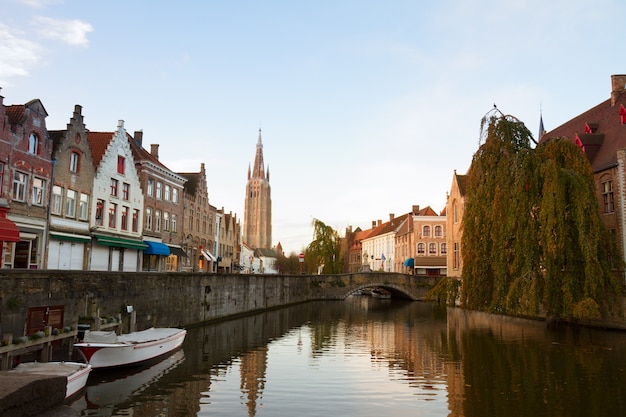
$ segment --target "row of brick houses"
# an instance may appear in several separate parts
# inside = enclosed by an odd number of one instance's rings
[[[209,204],[206,174],[203,163],[198,173],[175,173],[159,161],[158,145],[151,145],[150,152],[143,148],[143,132],[126,133],[123,121],[119,121],[116,130],[108,132],[92,132],[84,124],[81,106],[77,105],[65,130],[47,130],[46,124],[47,113],[41,101],[36,99],[22,105],[4,105],[4,98],[0,97],[0,239],[3,243],[0,267],[22,269],[58,269],[132,271],[179,271],[230,272],[238,268],[240,247],[240,226],[236,216]]]

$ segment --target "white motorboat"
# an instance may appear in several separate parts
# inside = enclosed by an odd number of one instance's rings
[[[85,387],[89,374],[93,368],[89,364],[77,362],[25,362],[18,365],[9,372],[39,375],[58,376],[66,376],[67,380],[65,399],[69,398],[80,391]]]
[[[86,331],[82,341],[73,345],[84,355],[86,360],[94,369],[139,364],[146,361],[166,354],[180,347],[184,340],[187,330],[176,328],[151,328],[146,330],[119,335],[112,331]]]

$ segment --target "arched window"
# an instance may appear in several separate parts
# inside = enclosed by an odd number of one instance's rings
[[[437,255],[437,244],[435,243],[430,243],[429,246],[429,255]]]
[[[420,255],[424,255],[425,253],[425,244],[423,243],[418,243],[417,246],[417,254]]]
[[[443,230],[442,226],[438,225],[434,227],[434,237],[439,238],[443,237]]]
[[[32,154],[37,154],[38,152],[39,141],[38,137],[35,133],[31,133],[29,137],[29,145],[28,152]]]
[[[431,231],[430,226],[426,225],[424,226],[423,227],[423,237],[430,237],[431,235]]]

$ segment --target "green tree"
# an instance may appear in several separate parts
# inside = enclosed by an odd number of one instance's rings
[[[315,268],[314,272],[310,270],[307,272],[317,273],[317,267],[323,265],[322,273],[331,274],[341,273],[343,268],[343,260],[341,256],[341,244],[338,232],[318,219],[314,219],[312,223],[314,228],[313,241],[308,245],[305,253],[308,260],[307,264],[309,268]]]
[[[468,189],[463,225],[462,251],[464,259],[462,301],[466,307],[490,312],[537,315],[543,308],[551,315],[561,317],[595,317],[609,310],[617,292],[617,282],[608,261],[618,259],[613,239],[602,223],[598,212],[592,170],[584,154],[567,139],[552,139],[531,148],[532,135],[520,121],[511,116],[504,116],[496,108],[481,121],[481,137],[484,141],[474,156],[468,175]]]

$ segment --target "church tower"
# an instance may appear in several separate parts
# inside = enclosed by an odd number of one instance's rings
[[[246,245],[254,249],[272,249],[272,227],[271,204],[271,190],[269,182],[269,166],[265,171],[263,156],[263,148],[261,136],[261,130],[260,128],[256,148],[256,152],[253,169],[248,168],[248,178],[246,188],[243,240]]]

